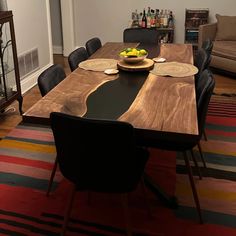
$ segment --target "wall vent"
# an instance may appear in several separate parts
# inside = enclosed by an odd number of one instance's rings
[[[18,61],[20,77],[21,80],[25,78],[25,77],[33,72],[39,68],[39,67],[38,48],[35,48],[31,50],[18,56]]]

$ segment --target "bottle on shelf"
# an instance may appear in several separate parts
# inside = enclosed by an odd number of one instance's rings
[[[169,28],[173,28],[174,26],[174,22],[173,13],[171,10],[169,15],[168,22],[168,26]]]
[[[152,28],[156,27],[156,23],[155,12],[152,8],[151,11],[151,28]]]
[[[139,16],[137,10],[137,8],[134,13],[133,23],[133,27],[137,28],[138,26],[139,28]]]
[[[166,28],[168,27],[168,14],[166,9],[165,8],[163,15],[163,27]]]
[[[139,27],[142,27],[142,21],[143,13],[141,11],[139,14]]]
[[[158,17],[160,17],[159,13],[159,9],[156,9],[155,18],[156,27],[159,28],[160,26],[160,18]]]
[[[148,7],[147,18],[146,16],[147,20],[147,28],[150,28],[151,26],[151,11],[150,7]]]
[[[163,28],[164,22],[164,14],[162,9],[160,12],[159,20],[160,18],[160,28]]]
[[[142,28],[147,28],[147,19],[145,11],[145,9],[143,10],[142,23]]]

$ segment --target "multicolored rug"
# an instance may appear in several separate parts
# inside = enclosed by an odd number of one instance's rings
[[[202,140],[201,145],[204,152],[204,158],[207,163],[207,169],[202,167],[201,171],[204,177],[201,181],[196,176],[196,183],[199,194],[205,222],[227,226],[236,228],[236,99],[218,96],[213,96],[209,107],[206,125],[206,130],[208,141]],[[179,216],[185,218],[194,218],[195,211],[188,180],[181,155],[177,154],[177,176],[176,195],[177,195],[181,206],[176,213]],[[195,152],[200,158],[197,147],[196,147]]]
[[[147,166],[147,173],[152,176],[167,193],[177,196],[180,206],[177,210],[172,210],[165,207],[152,192],[148,191],[148,198],[152,208],[153,218],[148,217],[142,190],[140,185],[137,190],[129,195],[129,208],[131,216],[131,224],[135,235],[196,236],[213,234],[217,236],[228,236],[236,235],[236,164],[235,160],[236,152],[236,117],[230,116],[224,117],[220,111],[218,115],[209,109],[206,131],[209,141],[201,141],[208,169],[201,168],[204,177],[201,181],[195,178],[205,221],[203,225],[198,224],[197,214],[194,205],[188,179],[179,154],[177,156],[177,175],[176,171],[176,153],[151,149],[151,156]],[[51,195],[46,197],[46,191],[51,171],[55,158],[55,149],[52,134],[50,128],[21,124],[11,131],[6,138],[0,141],[0,235],[60,235],[61,226],[70,185],[61,175],[58,170],[55,178]],[[124,218],[119,196],[93,193],[89,205],[87,193],[78,193],[74,205],[68,230],[68,235],[125,235],[125,227]],[[211,108],[215,107],[212,100]]]

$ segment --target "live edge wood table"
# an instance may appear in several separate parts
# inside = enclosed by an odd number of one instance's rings
[[[160,137],[167,142],[173,139],[178,140],[184,139],[189,140],[195,139],[198,134],[198,128],[196,104],[194,80],[193,76],[179,78],[155,76],[147,71],[139,72],[120,71],[118,75],[107,75],[102,72],[89,71],[78,68],[57,86],[27,111],[23,115],[23,121],[32,123],[49,124],[49,116],[52,111],[65,112],[90,118],[95,118],[119,120],[129,122],[134,126],[137,136],[137,141],[140,145],[148,147],[154,147]],[[137,47],[148,49],[149,58],[153,58],[158,56],[166,58],[166,61],[174,61],[193,64],[193,59],[192,46],[189,44],[171,44],[151,45],[131,43],[107,43],[90,57],[92,58],[104,58],[119,59],[118,54],[123,48],[130,47]],[[156,186],[152,183],[150,178],[146,176],[147,183],[151,188],[165,203],[171,207],[177,206],[173,198],[168,196]]]

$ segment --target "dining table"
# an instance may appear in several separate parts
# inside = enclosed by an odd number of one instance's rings
[[[110,75],[92,68],[86,69],[78,67],[75,71],[71,72],[65,79],[23,114],[23,121],[31,123],[49,125],[50,121],[49,117],[51,112],[61,112],[88,118],[116,120],[124,121],[130,123],[134,128],[138,145],[146,147],[155,147],[159,140],[167,142],[173,140],[191,142],[197,138],[198,134],[198,125],[194,75],[180,76],[163,76],[155,74],[155,70],[125,70],[119,69],[119,73]],[[126,48],[131,48],[136,47],[144,49],[148,52],[148,59],[159,58],[164,58],[165,62],[175,62],[193,65],[193,52],[191,44],[155,44],[135,43],[107,42],[90,57],[87,61],[93,62],[94,59],[111,59],[116,62],[120,61],[119,52]],[[150,188],[154,192],[170,207],[175,207],[177,203],[174,196],[169,196],[162,191],[156,183],[153,183],[151,177],[146,175],[146,181]]]

